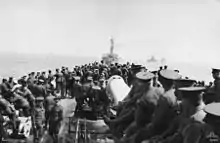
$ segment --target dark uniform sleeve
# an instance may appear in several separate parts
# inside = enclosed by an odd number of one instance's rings
[[[63,110],[62,106],[59,106],[60,110],[59,111],[59,121],[62,121],[63,119]]]
[[[35,98],[33,94],[32,94],[30,90],[29,91],[28,89],[26,94],[28,95],[26,95],[28,99],[29,105],[30,103],[32,110],[35,106]]]
[[[169,109],[169,105],[165,98],[162,96],[161,96],[158,102],[158,105],[155,110],[154,115],[152,119],[152,124],[153,126],[158,125],[160,125],[163,121],[163,117],[165,117],[165,115]]]
[[[216,101],[220,101],[220,80],[216,81],[215,82],[215,91],[216,97]]]
[[[138,127],[142,127],[146,125],[146,124],[150,122],[152,114],[153,114],[154,106],[152,103],[146,101],[148,100],[144,99],[144,97],[140,98],[142,99],[137,100],[136,106],[137,105],[135,113],[135,120]]]
[[[201,126],[198,124],[193,124],[186,126],[184,130],[183,137],[183,142],[186,143],[200,143],[201,137],[202,139],[202,135]]]

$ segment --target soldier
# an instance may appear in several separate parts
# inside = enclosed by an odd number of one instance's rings
[[[46,79],[46,72],[42,71],[44,72],[41,72],[41,74],[39,78],[37,79],[40,80],[40,79],[43,80],[45,83]]]
[[[62,105],[61,107],[58,103],[58,99],[56,96],[55,100],[56,104],[52,107],[50,114],[49,121],[49,133],[54,140],[55,143],[58,143],[58,135],[61,125],[61,123],[63,119],[63,110]]]
[[[26,101],[28,101],[31,108],[32,109],[34,109],[35,105],[35,98],[29,89],[27,88],[27,84],[26,80],[22,79],[21,82],[21,87],[15,92],[20,95],[26,99],[28,100]]]
[[[40,97],[40,96],[36,98],[36,105],[34,109],[34,115],[33,120],[34,128],[33,126],[34,132],[34,143],[39,143],[40,140],[43,134],[43,126],[45,119],[44,114],[45,116],[43,105],[44,97]]]
[[[115,125],[119,125],[120,123],[124,123],[120,125],[122,126],[123,124],[124,128],[124,129],[134,121],[136,125],[131,127],[130,129],[127,129],[127,133],[126,137],[123,138],[122,141],[126,142],[130,138],[126,138],[130,136],[129,135],[134,133],[133,131],[143,126],[143,125],[148,123],[151,115],[153,106],[155,106],[154,104],[159,97],[161,93],[160,91],[153,87],[152,86],[152,80],[154,76],[154,74],[147,72],[140,72],[136,74],[137,81],[135,85],[132,88],[129,94],[130,98],[125,104],[121,111],[119,111],[119,117],[115,119],[117,124]],[[150,107],[152,108],[147,108]]]
[[[7,85],[8,85],[8,83],[7,79],[3,78],[1,85],[1,93],[4,98],[9,98],[6,96],[10,96],[8,94],[10,90]]]
[[[54,78],[51,70],[48,70],[48,75],[47,79],[48,81],[52,81],[53,79]]]
[[[100,78],[99,81],[101,89],[105,89],[106,87],[106,83],[104,78]]]
[[[157,138],[157,142],[159,139],[161,143],[170,143],[181,142],[182,137],[182,133],[185,127],[186,126],[194,121],[199,122],[203,121],[203,120],[206,115],[206,114],[203,110],[205,106],[205,105],[202,98],[204,90],[207,88],[203,87],[183,87],[185,88],[181,88],[177,89],[182,93],[182,108],[181,113],[178,117],[174,119],[172,123],[173,123],[162,135]]]
[[[215,98],[214,101],[216,102],[220,101],[220,69],[214,68],[212,70],[212,75],[214,79],[214,88],[213,86],[215,94]]]
[[[53,90],[49,89],[47,89],[47,98],[46,96],[44,104],[45,112],[45,128],[46,130],[48,125],[50,113],[53,107],[56,103],[55,100],[55,96],[53,96]]]
[[[74,76],[72,80],[71,89],[70,87],[71,91],[70,93],[72,94],[70,96],[73,98],[77,96],[77,95],[80,93],[76,91],[78,91],[78,87],[81,85],[80,82],[80,77],[78,76]]]
[[[191,123],[187,123],[184,127],[180,134],[182,137],[182,138],[181,142],[188,143],[220,143],[220,121],[219,123],[220,117],[220,103],[211,103],[206,106],[204,110],[207,114],[203,121],[205,122],[200,122],[192,121]]]
[[[57,93],[60,93],[61,89],[62,79],[62,73],[60,73],[59,69],[56,69],[56,74],[54,75],[56,78],[56,89]]]
[[[39,79],[38,82],[37,90],[38,88],[37,92],[36,97],[44,97],[45,98],[47,94],[45,82],[43,79]]]
[[[127,81],[129,86],[131,86],[133,83],[134,78],[135,80],[135,75],[143,69],[144,68],[140,65],[132,65],[128,75],[128,77]]]
[[[138,133],[135,140],[136,143],[139,143],[144,140],[147,139],[151,138],[151,137],[162,133],[168,128],[171,123],[172,119],[178,114],[176,114],[177,100],[175,94],[175,86],[174,81],[178,79],[180,79],[180,75],[176,72],[172,70],[161,70],[159,73],[159,80],[162,85],[164,89],[164,92],[162,96],[161,95],[158,101],[157,106],[153,112],[154,115],[152,119],[150,124]]]
[[[12,123],[13,127],[13,131],[14,133],[17,132],[16,127],[15,120],[16,118],[15,113],[12,109],[9,102],[6,100],[0,95],[0,128],[1,126],[0,131],[0,140],[2,139],[3,133],[3,128],[4,130],[3,126],[4,118],[3,120],[3,115],[4,115],[8,116],[10,120],[11,120],[13,124]]]

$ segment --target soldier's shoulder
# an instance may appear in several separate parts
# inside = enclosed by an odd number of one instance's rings
[[[152,91],[158,95],[162,95],[164,93],[164,89],[161,87],[152,87]]]

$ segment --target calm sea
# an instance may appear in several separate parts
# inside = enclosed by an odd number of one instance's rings
[[[7,77],[11,76],[15,77],[19,77],[33,71],[46,71],[50,69],[55,70],[55,68],[58,68],[62,66],[66,66],[70,68],[70,69],[75,65],[79,65],[91,62],[97,60],[98,60],[98,58],[86,57],[68,57],[53,55],[32,55],[11,53],[7,53],[5,54],[0,54],[0,63],[1,67],[0,70],[0,77]],[[212,81],[211,72],[209,65],[206,65],[202,63],[177,63],[171,62],[173,63],[168,63],[168,66],[173,69],[179,69],[182,75],[185,76],[196,79],[197,80],[203,80],[207,82]],[[151,63],[145,63],[151,67],[153,66],[156,67],[160,65],[152,63]]]

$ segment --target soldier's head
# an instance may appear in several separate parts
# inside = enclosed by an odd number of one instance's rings
[[[212,75],[214,79],[220,79],[220,69],[214,68],[212,70]]]
[[[8,79],[4,78],[2,80],[3,83],[6,83],[8,81],[6,80]]]
[[[43,71],[41,74],[43,76],[45,76],[46,72]]]
[[[24,79],[21,79],[20,81],[22,89],[23,88],[27,87],[27,81]]]
[[[140,71],[142,72],[138,72],[136,75],[136,79],[137,79],[135,83],[136,85],[137,86],[149,88],[147,87],[152,86],[153,82],[154,74],[150,72],[144,71]]]
[[[9,82],[13,82],[13,77],[9,77]]]
[[[74,79],[74,84],[79,84],[80,82],[80,77],[79,76],[75,76]]]
[[[200,106],[203,102],[203,94],[206,89],[205,87],[181,87],[183,88],[178,88],[178,89],[182,94],[182,101],[189,104],[187,105],[185,106],[192,107],[196,107]]]
[[[220,107],[220,103],[218,102],[214,103],[213,103],[206,105],[206,106],[204,110],[207,113],[205,119],[203,120],[214,128],[214,130],[216,130],[219,134],[217,135],[220,135],[220,109],[219,111]]]
[[[36,97],[35,102],[37,107],[42,107],[43,105],[44,98],[42,97]]]
[[[166,69],[167,70],[160,70],[159,73],[159,80],[163,87],[165,91],[175,87],[175,80],[176,80],[180,79],[180,75],[176,72],[174,70],[170,70]]]
[[[40,72],[37,72],[37,76],[40,76]]]
[[[175,87],[176,89],[180,88],[185,87],[190,87],[195,86],[196,82],[196,80],[190,79],[179,79],[175,81]],[[175,93],[175,94],[180,101],[182,97],[182,92],[181,92],[178,90],[176,90]]]
[[[38,82],[39,85],[44,85],[45,81],[43,79],[39,79]]]
[[[35,72],[31,72],[31,75],[34,76],[35,74]]]
[[[58,96],[55,96],[54,100],[57,105],[60,99]]]
[[[87,82],[92,83],[93,83],[93,77],[92,76],[88,76],[87,78]]]

